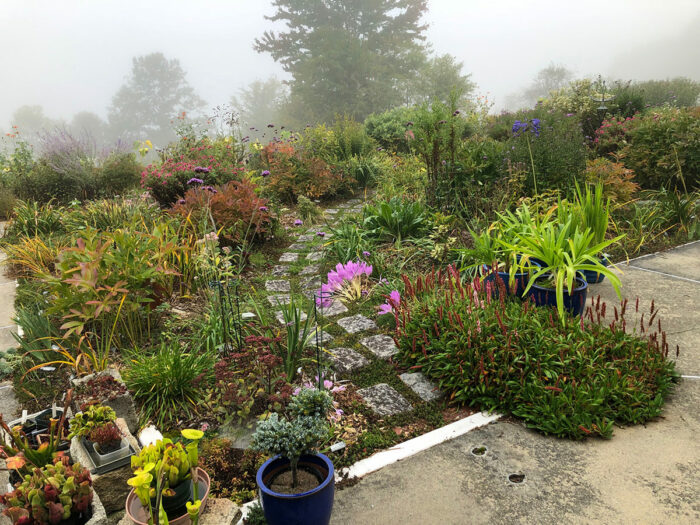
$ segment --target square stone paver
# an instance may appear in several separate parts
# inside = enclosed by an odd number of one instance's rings
[[[347,308],[341,301],[336,299],[337,300],[333,300],[329,306],[325,306],[322,310],[320,309],[319,314],[330,317],[342,314],[348,312]]]
[[[370,336],[360,340],[361,344],[366,347],[374,354],[378,357],[384,359],[388,358],[396,354],[398,350],[393,339],[389,336],[381,334],[379,335]]]
[[[279,260],[279,262],[295,262],[298,260],[299,254],[300,253],[296,253],[288,252],[282,254]]]
[[[290,295],[286,294],[274,294],[276,295],[271,295],[266,298],[272,306],[285,305],[290,303],[291,299]]]
[[[374,412],[382,416],[389,416],[412,410],[412,405],[404,398],[397,391],[387,384],[382,383],[366,388],[358,390],[357,392]]]
[[[333,336],[326,332],[322,330],[318,332],[318,340],[319,344],[324,344],[329,342],[333,340]],[[311,335],[310,339],[307,344],[307,346],[315,346],[316,342],[316,331],[318,330],[318,326],[310,330]]]
[[[290,250],[305,250],[309,248],[310,247],[306,244],[302,243],[293,243],[287,248]]]
[[[272,270],[271,273],[272,276],[285,276],[289,275],[289,268],[288,266],[280,265],[275,265]]]
[[[328,352],[330,352],[333,363],[333,368],[339,373],[344,374],[363,367],[369,364],[369,360],[362,355],[352,349],[340,347],[338,348],[329,349]]]
[[[326,209],[325,212],[327,214],[333,215],[337,214],[339,210],[338,209],[334,209],[330,208],[332,209]]]
[[[343,318],[338,320],[336,323],[349,333],[354,334],[363,331],[377,329],[375,322],[359,314],[354,316]]]
[[[310,261],[320,261],[323,257],[323,252],[321,251],[310,252],[306,257],[306,259]]]
[[[316,234],[312,234],[308,233],[310,234],[304,234],[298,237],[297,241],[301,243],[304,243],[313,241],[316,236],[314,235]]]
[[[399,374],[400,379],[408,386],[422,399],[427,402],[433,401],[439,399],[443,393],[420,372],[414,373],[407,373]]]
[[[318,274],[320,271],[321,264],[312,264],[303,268],[299,273],[300,276]]]
[[[290,282],[286,280],[269,280],[265,282],[265,288],[267,291],[278,292],[291,292],[291,287]]]
[[[284,316],[282,311],[277,311],[276,313],[275,311],[275,316],[279,323],[284,326],[285,325]],[[300,311],[301,315],[301,321],[303,321],[307,319],[307,315],[304,311]]]
[[[301,288],[304,290],[320,290],[323,283],[320,276],[312,276],[301,280]]]

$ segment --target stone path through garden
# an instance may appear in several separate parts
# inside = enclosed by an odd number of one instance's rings
[[[5,277],[3,268],[6,257],[4,252],[0,251],[0,352],[15,347],[16,343],[12,333],[17,333],[17,327],[13,320],[14,312],[14,302],[16,287],[16,280]],[[11,383],[6,381],[0,382],[0,414],[4,415],[7,422],[18,415],[19,405],[16,401]],[[0,237],[2,237],[6,223],[0,222]]]

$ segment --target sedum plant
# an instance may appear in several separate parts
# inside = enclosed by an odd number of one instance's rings
[[[298,481],[297,467],[301,455],[314,452],[328,435],[329,427],[325,417],[332,406],[332,398],[327,391],[311,389],[302,389],[291,401],[289,407],[289,419],[282,417],[276,413],[271,414],[267,419],[259,422],[251,444],[253,450],[272,455],[280,455],[289,460],[292,474],[292,486],[296,488]]]
[[[92,482],[89,472],[78,463],[70,465],[67,457],[55,459],[53,463],[34,469],[31,475],[26,475],[21,483],[18,483],[13,491],[0,495],[0,502],[6,507],[2,514],[9,517],[14,525],[39,525],[58,524],[87,512],[92,502],[93,496]]]

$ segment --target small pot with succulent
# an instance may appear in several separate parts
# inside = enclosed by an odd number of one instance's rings
[[[128,440],[124,438],[116,423],[116,414],[111,407],[94,404],[86,407],[73,418],[70,423],[71,432],[69,438],[77,437],[84,441],[84,446],[96,466],[103,466],[126,457],[131,453]]]
[[[172,525],[187,524],[196,525],[207,500],[211,483],[208,474],[199,466],[198,443],[204,435],[200,430],[188,429],[180,431],[187,444],[166,438],[145,447],[138,456],[133,456],[131,462],[134,475],[127,483],[133,488],[126,500],[126,513],[136,525],[151,525],[168,524]]]
[[[0,495],[0,502],[6,507],[2,513],[10,518],[14,525],[81,525],[87,523],[92,515],[93,491],[90,473],[78,463],[71,465],[68,456],[63,456],[40,468],[36,466],[31,474],[25,475],[22,481],[16,484],[13,491]]]
[[[334,466],[330,459],[323,454],[315,452],[329,436],[330,429],[326,415],[333,405],[331,397],[327,391],[303,388],[291,401],[287,410],[287,417],[281,417],[276,413],[271,414],[266,420],[259,422],[251,444],[251,449],[274,455],[258,469],[256,479],[266,520],[271,525],[288,525],[312,523],[322,525],[329,523],[334,499]]]

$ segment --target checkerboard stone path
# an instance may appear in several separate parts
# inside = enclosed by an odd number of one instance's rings
[[[377,329],[377,326],[375,322],[361,315],[357,315],[337,320],[337,324],[347,332],[353,334],[364,331]]]
[[[381,334],[367,337],[360,340],[360,343],[372,352],[376,356],[381,359],[386,359],[398,353],[398,349],[394,341],[390,336]]]
[[[291,292],[291,285],[289,281],[285,280],[269,280],[265,282],[265,290],[273,292]]]
[[[369,360],[357,352],[349,348],[339,347],[329,350],[334,369],[339,373],[345,374],[363,367],[369,364]]]
[[[412,405],[402,395],[389,385],[384,383],[381,383],[370,387],[358,390],[358,394],[373,411],[382,416],[390,416],[405,412],[412,410]]]

